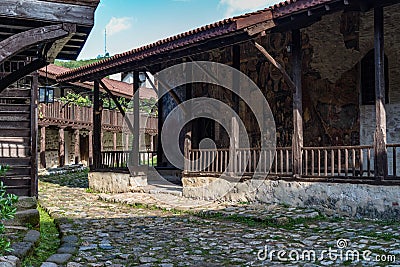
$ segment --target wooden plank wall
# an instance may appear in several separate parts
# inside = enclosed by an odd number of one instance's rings
[[[37,194],[36,189],[36,166],[35,153],[32,153],[32,143],[36,139],[31,137],[36,134],[32,126],[31,118],[35,116],[35,105],[31,105],[31,101],[33,81],[33,76],[28,76],[9,87],[0,94],[0,165],[8,165],[10,168],[3,177],[0,178],[8,188],[8,192],[16,194],[20,196],[33,196]]]

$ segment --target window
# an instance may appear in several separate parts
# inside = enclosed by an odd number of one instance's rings
[[[374,49],[372,49],[364,57],[361,62],[361,96],[363,105],[370,105],[375,104],[375,66],[374,53]],[[385,103],[389,103],[388,92],[389,94],[388,64],[388,59],[386,54],[384,58],[385,78]]]

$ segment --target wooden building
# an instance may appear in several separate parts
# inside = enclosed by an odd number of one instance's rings
[[[295,184],[284,184],[288,195],[297,194],[294,188],[314,188],[317,183],[345,190],[335,196],[337,205],[345,201],[343,196],[352,195],[349,210],[358,205],[355,194],[351,192],[356,184],[365,192],[371,190],[382,195],[379,201],[385,202],[389,211],[395,208],[399,200],[400,171],[399,167],[400,143],[398,115],[400,111],[400,69],[397,63],[400,58],[400,44],[397,38],[400,34],[400,1],[334,0],[298,0],[280,3],[266,9],[213,23],[115,56],[90,66],[72,70],[57,76],[58,81],[95,81],[95,90],[99,90],[98,79],[115,72],[134,71],[137,83],[139,71],[149,71],[155,73],[180,63],[196,61],[218,62],[231,66],[249,76],[261,90],[268,102],[276,123],[276,152],[268,157],[273,158],[272,167],[265,175],[266,181],[282,181]],[[238,113],[245,126],[250,139],[250,147],[234,147],[232,140],[239,140],[239,136],[232,131],[231,141],[214,121],[193,121],[187,129],[187,140],[181,142],[185,147],[185,157],[190,160],[181,171],[184,192],[188,196],[214,198],[213,192],[206,196],[201,187],[221,178],[221,174],[235,177],[235,173],[245,173],[242,178],[251,177],[260,156],[269,154],[261,149],[263,138],[248,107],[235,96],[212,86],[189,85],[178,87],[159,101],[159,130],[170,112],[181,103],[187,100],[205,96],[223,101]],[[95,163],[93,171],[103,171],[106,166],[111,171],[114,167],[103,163],[101,152],[94,156]],[[212,138],[216,144],[216,149],[201,150],[197,147],[203,138]],[[164,156],[161,144],[158,153],[158,168],[173,168]],[[318,195],[304,195],[297,200],[306,203],[317,202]],[[95,127],[93,147],[99,147],[100,129]],[[366,207],[375,203],[366,200],[359,212],[368,212]],[[233,168],[228,173],[226,159],[232,159]],[[387,199],[383,201],[386,190],[392,190]],[[263,197],[270,197],[264,192],[258,192]],[[136,143],[134,155],[139,154]],[[191,185],[198,185],[199,190],[193,189]],[[214,159],[210,165],[206,158]],[[98,102],[94,109],[100,109]],[[268,190],[275,190],[271,184]],[[134,157],[134,165],[139,162]],[[247,179],[242,179],[243,187]]]
[[[89,99],[89,101],[93,101],[93,82],[79,82],[56,84],[56,75],[70,70],[70,69],[52,64],[44,67],[39,70],[39,86],[51,86],[54,91],[54,103],[40,103],[38,110],[39,114],[38,118],[39,130],[39,168],[43,168],[60,167],[65,165],[82,163],[87,166],[92,165],[93,153],[92,147],[93,109],[92,105],[80,106],[75,103],[69,103],[61,102],[60,99],[70,93],[79,94]],[[115,152],[120,152],[128,150],[128,143],[122,141],[128,137],[123,132],[123,115],[114,107],[106,107],[102,111],[102,133],[101,137],[102,151]],[[157,127],[157,116],[151,116],[140,130],[141,137],[148,142],[139,149],[142,151],[152,151],[156,150]],[[102,80],[114,95],[119,98],[129,102],[133,96],[133,89],[132,84],[106,78]],[[157,94],[153,89],[142,87],[140,89],[140,100],[157,99]],[[103,100],[108,100],[106,91],[100,86]],[[141,113],[141,117],[145,117],[145,113]]]
[[[8,186],[8,191],[19,195],[32,196],[37,195],[37,95],[38,77],[35,71],[56,59],[76,59],[84,44],[94,24],[94,13],[100,0],[87,0],[83,1],[67,0],[32,0],[28,1],[2,0],[0,4],[0,141],[1,148],[0,164],[10,166],[10,170],[0,179]]]

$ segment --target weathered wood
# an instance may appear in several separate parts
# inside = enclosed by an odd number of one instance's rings
[[[9,74],[2,79],[0,79],[0,93],[10,85],[25,76],[40,68],[45,66],[47,64],[45,60],[41,58],[35,60],[14,72],[10,74]]]
[[[256,34],[262,33],[272,28],[276,25],[274,21],[272,20],[268,20],[251,26],[245,29],[246,32],[251,36],[258,35]]]
[[[46,52],[46,56],[47,62],[52,63],[54,62],[58,55],[63,49],[66,45],[69,42],[76,32],[76,24],[72,24],[68,25],[64,24],[64,28],[70,33],[67,36],[61,39],[54,41]],[[80,48],[80,46],[79,46],[75,48]]]
[[[90,130],[88,134],[89,151],[88,152],[89,155],[88,164],[90,167],[93,165],[93,132]]]
[[[65,165],[65,143],[64,128],[62,127],[60,127],[58,131],[58,137],[59,147],[58,151],[59,157],[59,167],[61,167]]]
[[[231,120],[230,147],[229,145],[230,151],[229,150],[230,157],[229,162],[231,175],[235,173],[238,168],[238,162],[236,157],[237,153],[237,149],[239,146],[239,123],[237,117],[232,117]],[[235,94],[232,94],[233,108],[238,117],[240,113],[240,106],[239,104],[240,100],[238,94],[240,91],[240,78],[232,72],[233,91],[234,89]],[[240,46],[235,44],[232,48],[232,67],[235,69],[240,71]]]
[[[293,162],[293,175],[301,177],[302,172],[302,158],[303,136],[303,123],[302,116],[303,112],[302,105],[302,59],[301,38],[301,34],[300,30],[292,30],[293,56],[293,79],[294,83],[293,104],[293,135],[292,140]]]
[[[68,35],[70,30],[73,28],[70,24],[58,24],[38,28],[34,28],[14,35],[0,42],[0,63],[15,55],[24,50],[38,44],[55,40]]]
[[[41,168],[46,168],[46,159],[45,155],[46,147],[46,127],[41,127],[40,132],[41,133],[40,138],[40,162]]]
[[[386,121],[385,98],[385,84],[384,49],[384,24],[383,7],[376,7],[374,10],[374,35],[375,57],[375,87],[376,99],[375,103],[376,109],[376,128],[374,138],[374,142],[375,160],[374,164],[375,170],[375,176],[377,180],[382,180],[387,177],[388,169],[388,164],[386,144]]]
[[[38,149],[37,148],[37,136],[38,132],[37,115],[37,107],[38,101],[37,97],[38,91],[38,72],[36,71],[32,75],[32,91],[30,104],[31,112],[30,111],[31,117],[31,144],[30,148],[31,152],[31,162],[30,169],[31,185],[30,196],[38,196],[38,182],[37,165],[38,167],[37,158],[38,160],[37,153]]]
[[[101,134],[102,130],[101,126],[102,116],[102,104],[100,100],[100,89],[99,83],[98,81],[94,81],[94,95],[93,100],[94,98],[93,119],[93,158],[94,168],[96,169],[100,167],[101,163]]]
[[[75,129],[74,132],[74,158],[75,164],[78,164],[80,161],[80,133],[79,129]]]
[[[61,3],[56,3],[44,1],[32,0],[17,1],[13,0],[2,0],[0,3],[0,17],[5,17],[23,19],[41,21],[46,21],[56,23],[60,23],[64,22],[75,23],[80,25],[93,26],[94,22],[94,15],[95,7],[86,6]]]
[[[115,95],[114,95],[104,83],[102,80],[98,79],[97,81],[107,93],[112,99],[116,105],[120,113],[121,113],[124,118],[127,125],[132,134],[134,133],[134,126],[132,126],[131,122],[125,112]]]
[[[266,57],[268,61],[278,69],[282,74],[285,81],[291,90],[295,91],[296,86],[295,82],[293,82],[289,75],[281,64],[276,61],[267,51],[266,49],[259,44],[257,42],[253,41],[254,44],[257,49]]]
[[[134,125],[133,140],[133,166],[135,167],[139,166],[139,139],[140,131],[139,133],[140,127],[140,114],[139,107],[140,103],[139,94],[139,72],[134,70],[133,75],[133,90],[134,98],[133,96],[134,114],[134,120],[133,127]]]

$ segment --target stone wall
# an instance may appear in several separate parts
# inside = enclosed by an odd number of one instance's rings
[[[272,204],[283,204],[300,207],[312,207],[326,214],[352,217],[359,218],[367,218],[391,220],[400,220],[400,186],[380,186],[360,184],[323,183],[303,182],[292,182],[267,180],[254,183],[250,180],[244,182],[236,183],[229,182],[228,179],[205,177],[197,178],[183,177],[183,195],[190,198],[210,200],[219,200],[253,202]]]

